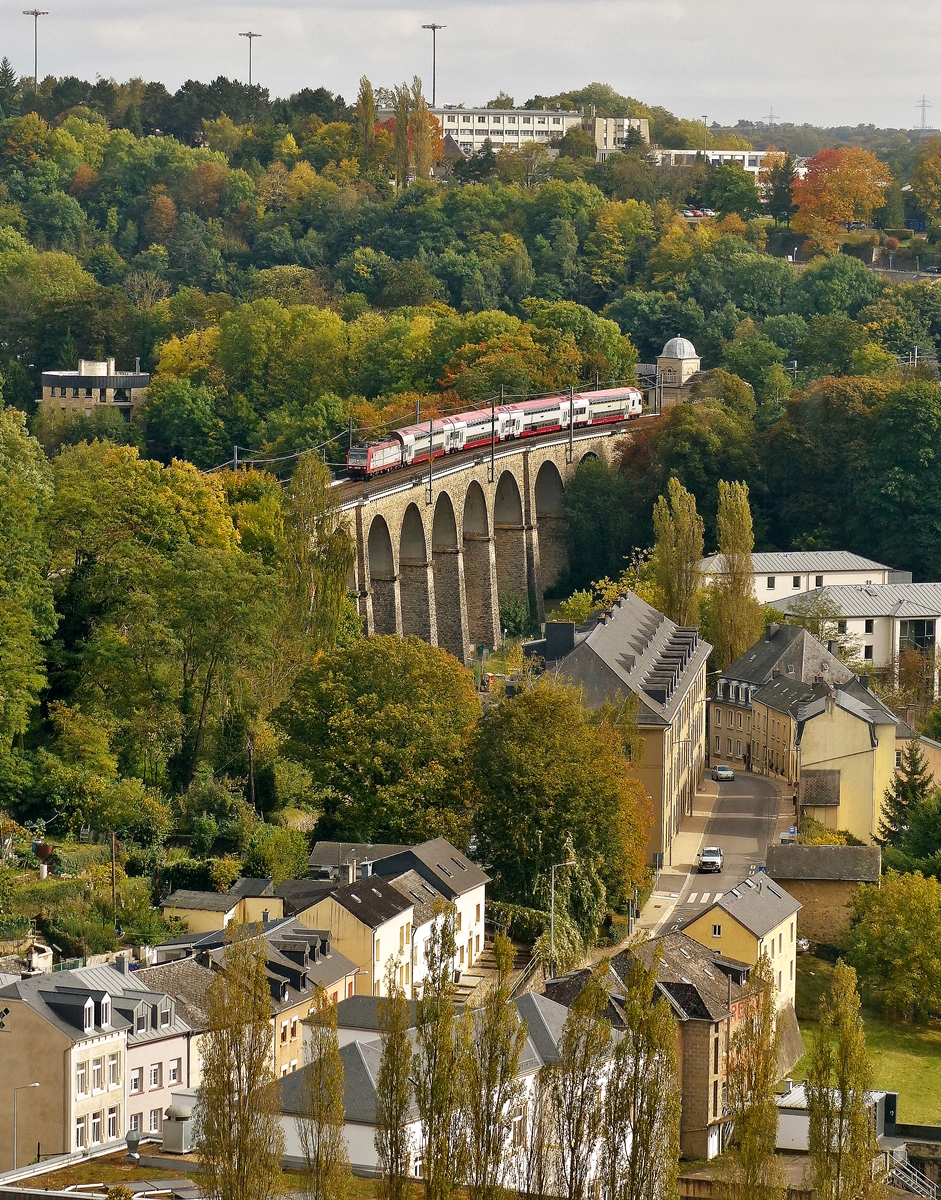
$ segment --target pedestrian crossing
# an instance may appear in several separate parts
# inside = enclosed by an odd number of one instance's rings
[[[720,899],[724,893],[720,892],[711,893],[707,892],[700,893],[696,892],[692,893],[683,900],[679,901],[679,893],[655,893],[654,898],[662,900],[672,900],[685,905],[692,905],[703,906],[715,903]]]

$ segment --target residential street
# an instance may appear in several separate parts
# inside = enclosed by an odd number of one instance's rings
[[[646,906],[639,924],[653,933],[676,929],[723,893],[757,871],[765,860],[767,847],[775,834],[781,810],[782,789],[780,785],[764,777],[738,772],[733,782],[716,783],[707,775],[696,798],[696,811],[685,822],[674,842],[673,863],[662,871],[657,886]],[[696,857],[702,846],[719,846],[726,856],[722,874],[693,874]]]

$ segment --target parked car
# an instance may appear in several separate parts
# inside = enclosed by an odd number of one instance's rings
[[[716,211],[710,208],[706,208],[702,210],[703,216],[708,217],[714,217],[717,215]]]
[[[730,767],[721,763],[715,767],[712,772],[712,778],[716,781],[733,781],[735,778],[734,770]]]
[[[724,865],[724,854],[720,847],[706,847],[699,853],[697,863],[697,869],[698,873],[721,873]]]
[[[930,265],[923,268],[924,273],[941,274],[941,267],[934,265]]]
[[[689,209],[681,210],[681,215],[686,218],[691,218],[695,215],[693,211]]]

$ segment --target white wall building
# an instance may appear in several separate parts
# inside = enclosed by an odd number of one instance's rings
[[[894,570],[885,565],[846,551],[784,551],[752,554],[752,561],[755,595],[761,603],[780,606],[781,602],[807,592],[836,585],[860,585],[911,584],[911,573]],[[701,566],[704,584],[710,584],[722,568],[721,556],[717,554],[703,559]]]
[[[450,135],[466,156],[480,151],[488,138],[495,151],[505,146],[514,149],[531,142],[548,145],[551,140],[560,139],[572,128],[581,127],[583,118],[581,111],[528,110],[516,109],[460,108],[452,106],[443,106],[429,109],[441,124],[442,136]],[[382,123],[395,117],[394,109],[380,109],[376,118]]]
[[[704,157],[713,167],[732,162],[740,165],[746,173],[756,178],[763,168],[764,160],[769,154],[778,155],[780,151],[742,150],[702,150],[684,149],[680,150],[656,148],[655,153],[660,166],[681,166],[694,164],[698,158]],[[806,172],[806,158],[793,158],[797,176],[802,177]]]

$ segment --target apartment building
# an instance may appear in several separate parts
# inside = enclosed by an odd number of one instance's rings
[[[703,158],[712,166],[718,166],[730,163],[737,163],[748,174],[757,179],[764,167],[764,163],[769,154],[777,154],[777,151],[743,150],[684,149],[680,150],[657,148],[654,153],[660,166],[688,166]],[[806,173],[807,158],[794,158],[795,171],[800,178]]]
[[[818,589],[839,585],[857,585],[864,586],[911,583],[911,573],[895,570],[885,565],[846,551],[781,551],[752,554],[752,574],[755,595],[761,603],[780,607],[782,602]],[[704,559],[701,564],[704,584],[709,585],[722,570],[722,556],[717,554]]]
[[[273,880],[240,877],[226,893],[185,889],[179,889],[171,893],[160,902],[163,918],[178,917],[186,921],[189,933],[201,933],[222,930],[231,922],[238,924],[263,922],[280,919],[283,915],[283,899],[274,895]]]
[[[600,162],[605,161],[611,154],[624,152],[632,130],[638,134],[642,143],[650,146],[649,120],[645,118],[615,117],[598,117],[593,106],[589,114],[582,118],[582,129],[592,137],[597,148],[596,160]]]

